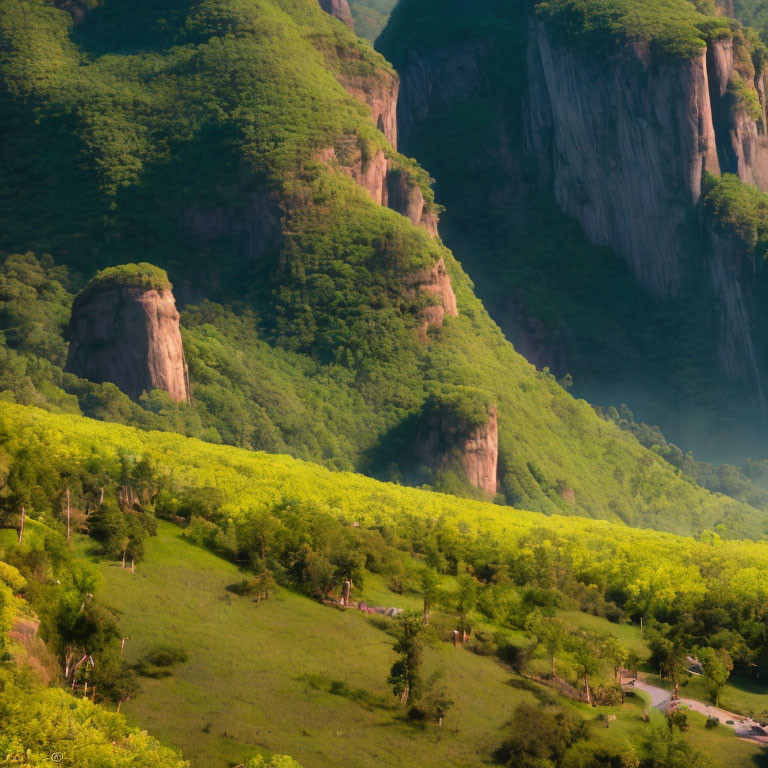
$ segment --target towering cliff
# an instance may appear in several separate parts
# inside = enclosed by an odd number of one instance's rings
[[[496,318],[519,348],[559,374],[572,372],[581,392],[593,398],[629,399],[638,388],[644,391],[638,410],[663,423],[678,440],[684,426],[668,415],[701,407],[749,427],[761,412],[768,361],[755,334],[763,310],[757,299],[762,264],[726,256],[727,224],[714,236],[700,201],[708,175],[735,174],[743,184],[768,189],[768,144],[765,113],[765,48],[754,33],[725,16],[705,16],[683,0],[666,0],[653,6],[635,1],[519,3],[509,8],[449,0],[439,35],[429,34],[429,18],[438,12],[431,0],[404,0],[377,44],[400,73],[399,132],[403,150],[420,157],[437,179],[437,193],[448,208],[440,232],[466,265]],[[675,369],[682,357],[690,361],[684,378]],[[695,419],[701,425],[712,418],[703,413]],[[619,306],[610,295],[623,296]]]
[[[171,286],[164,271],[147,264],[140,264],[106,269],[99,273],[78,296],[73,305],[70,327],[70,346],[65,370],[90,381],[113,383],[134,400],[154,389],[166,391],[172,400],[189,401],[190,396],[188,376],[177,312]]]
[[[710,101],[705,52],[679,63],[651,65],[648,44],[630,42],[611,61],[598,63],[563,46],[555,46],[544,23],[531,19],[529,52],[530,141],[540,168],[553,186],[555,197],[562,210],[580,221],[588,237],[597,244],[611,246],[629,262],[638,280],[657,296],[678,295],[688,272],[686,239],[693,228],[703,172],[719,173]],[[649,130],[649,126],[664,126],[664,130]]]

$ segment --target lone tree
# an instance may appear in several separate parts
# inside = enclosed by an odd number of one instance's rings
[[[733,661],[729,652],[724,649],[715,649],[708,647],[700,650],[698,656],[703,668],[703,676],[707,684],[709,693],[715,705],[719,705],[719,695],[726,684],[733,668]]]
[[[551,675],[556,677],[556,656],[561,651],[574,631],[572,627],[562,620],[552,617],[544,617],[539,610],[532,613],[527,623],[527,628],[536,638],[539,643],[546,649],[551,661]]]
[[[421,684],[421,669],[423,648],[422,631],[422,626],[418,618],[406,617],[401,619],[397,640],[393,647],[398,656],[390,671],[388,681],[392,687],[393,693],[400,701],[402,705],[407,704],[409,698],[417,698],[420,692]]]
[[[424,597],[423,619],[425,627],[429,625],[431,608],[437,597],[438,592],[439,576],[435,571],[427,567],[421,572],[421,586]]]

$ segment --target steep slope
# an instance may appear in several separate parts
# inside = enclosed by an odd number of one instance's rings
[[[687,2],[517,3],[503,9],[490,3],[470,6],[457,0],[439,8],[428,0],[405,0],[377,44],[401,74],[400,137],[404,151],[417,155],[438,178],[438,194],[447,207],[442,233],[467,266],[496,319],[521,351],[537,364],[574,375],[578,391],[595,400],[630,400],[647,420],[659,421],[674,439],[711,448],[740,438],[733,454],[762,448],[763,395],[766,361],[761,351],[763,313],[756,296],[763,281],[760,259],[742,269],[719,259],[700,200],[706,174],[736,173],[743,183],[765,189],[766,140],[764,84],[765,49],[753,32],[722,16],[706,16]],[[440,16],[439,35],[430,25]]]
[[[747,507],[705,494],[565,391],[547,373],[538,373],[511,348],[473,293],[471,282],[436,234],[438,213],[427,173],[395,150],[392,118],[397,79],[387,62],[312,0],[258,0],[246,6],[234,0],[136,3],[108,0],[75,15],[38,0],[11,0],[0,20],[0,104],[9,118],[2,124],[2,247],[7,251],[35,248],[68,265],[80,285],[99,268],[143,259],[167,270],[180,304],[182,333],[190,375],[192,407],[170,403],[155,393],[129,404],[105,384],[100,389],[58,371],[53,359],[26,337],[35,361],[19,379],[18,398],[119,420],[173,429],[216,440],[292,453],[338,467],[472,495],[500,493],[499,500],[551,512],[556,510],[675,530],[699,530],[727,520],[733,532],[763,533],[762,517]],[[468,412],[489,403],[497,414],[498,452],[484,450],[478,473],[471,458],[479,436],[469,432],[436,460],[419,458],[419,438],[429,421],[429,403],[469,391]],[[29,396],[30,378],[41,385]],[[496,478],[487,476],[496,458]]]

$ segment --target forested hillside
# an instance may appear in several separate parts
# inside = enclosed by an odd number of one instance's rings
[[[548,372],[536,372],[506,341],[475,296],[470,280],[435,233],[439,211],[424,170],[395,151],[394,76],[387,62],[311,0],[278,0],[136,3],[115,0],[87,5],[10,0],[0,20],[0,101],[7,117],[2,126],[2,209],[4,368],[6,397],[25,403],[198,436],[212,441],[291,454],[331,466],[462,494],[492,497],[524,508],[621,520],[630,524],[689,532],[724,524],[728,535],[763,535],[765,514],[739,503],[707,494],[562,389]],[[131,402],[110,383],[87,382],[63,371],[71,297],[102,267],[142,261],[166,269],[179,304],[192,404],[174,403],[160,391]],[[30,251],[49,256],[12,256]]]
[[[764,452],[765,304],[764,241],[767,199],[764,78],[765,47],[756,32],[727,17],[714,3],[605,1],[591,2],[434,3],[429,0],[403,0],[376,45],[401,74],[399,117],[401,149],[416,156],[437,179],[437,196],[446,207],[441,233],[471,275],[490,313],[519,350],[540,367],[547,366],[559,377],[572,373],[576,393],[604,406],[625,402],[647,423],[659,424],[668,438],[711,457],[741,460]],[[685,116],[699,115],[700,131]]]
[[[692,747],[706,737],[702,721],[684,738],[676,727],[659,730],[631,704],[621,708],[615,667],[651,664],[671,680],[685,680],[685,653],[720,654],[743,680],[759,678],[766,667],[764,542],[727,542],[709,530],[697,540],[578,518],[553,517],[386,484],[290,459],[7,404],[0,410],[0,444],[3,448],[0,545],[1,573],[39,614],[41,644],[24,640],[29,665],[51,672],[58,658],[79,697],[88,691],[105,704],[124,702],[140,721],[193,751],[197,764],[225,764],[223,755],[240,760],[256,747],[292,752],[308,765],[426,764],[461,753],[467,765],[480,765],[494,751],[498,762],[512,766],[520,755],[551,751],[559,767],[570,752],[595,761],[597,754],[632,756],[633,766],[673,747],[685,762],[641,763],[662,768],[707,765]],[[398,627],[419,626],[434,613],[421,650],[431,672],[443,667],[443,675],[414,681],[411,711],[386,699],[386,670],[400,644]],[[739,765],[753,753],[722,729],[707,737],[710,765]],[[401,606],[412,618],[366,620],[360,611],[334,611],[349,582],[357,602]],[[362,707],[364,722],[403,734],[408,720],[425,725],[375,759],[386,742],[356,725],[355,707]],[[519,741],[532,711],[546,722],[564,720],[573,729],[563,743],[553,742],[546,730]],[[326,739],[316,712],[322,706],[323,718],[348,731],[347,740]],[[768,698],[754,695],[753,714],[764,718]],[[460,649],[447,642],[454,626],[467,635]],[[242,684],[264,676],[258,698]],[[215,663],[239,653],[243,658],[214,672]],[[341,650],[336,669],[309,652],[314,648],[329,661]],[[93,657],[94,665],[71,666],[82,652]],[[645,619],[644,637],[627,624]],[[610,734],[602,724],[610,713],[617,722]],[[395,663],[389,682],[399,697]],[[254,706],[263,735],[252,729]],[[443,716],[453,730],[439,731]],[[215,554],[195,554],[193,544]],[[223,691],[214,679],[231,680]],[[241,649],[252,636],[251,653]]]

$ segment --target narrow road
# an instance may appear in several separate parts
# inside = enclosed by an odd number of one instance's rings
[[[739,737],[759,742],[768,747],[768,737],[752,729],[758,728],[762,729],[759,723],[751,719],[733,713],[723,709],[708,705],[693,699],[680,698],[673,704],[676,706],[685,705],[691,710],[708,717],[716,717],[721,724],[733,729]],[[644,691],[650,695],[653,707],[665,712],[669,711],[672,701],[670,692],[659,687],[651,685],[636,679],[631,686],[635,689]]]

